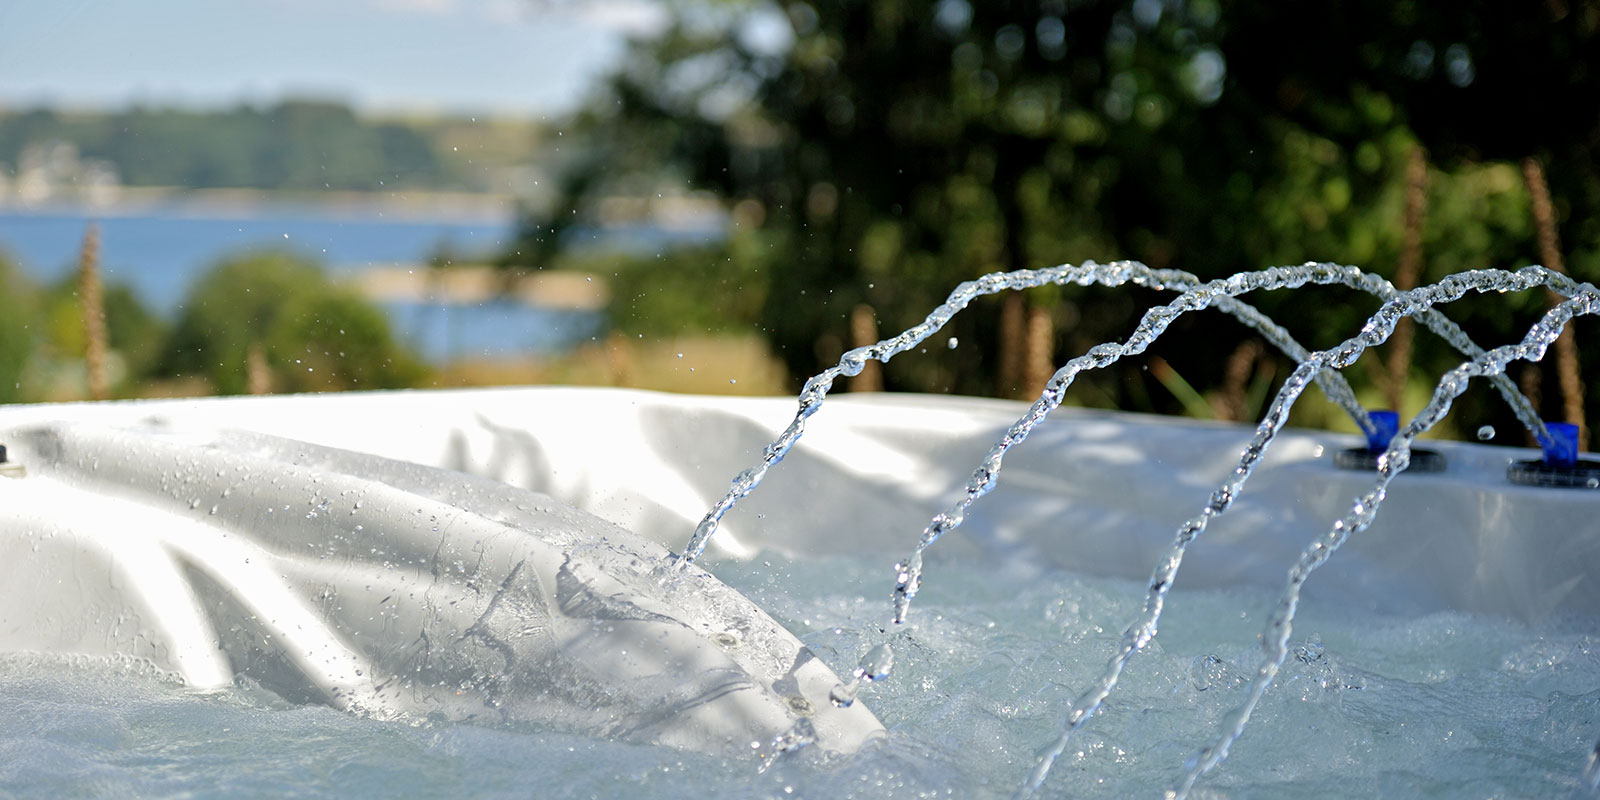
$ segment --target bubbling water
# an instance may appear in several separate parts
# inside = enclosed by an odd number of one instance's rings
[[[1225,717],[1219,736],[1185,763],[1185,775],[1168,797],[1185,798],[1198,778],[1224,760],[1287,657],[1300,588],[1349,536],[1370,526],[1394,477],[1409,466],[1412,441],[1442,420],[1471,377],[1487,377],[1538,441],[1548,446],[1552,435],[1504,372],[1512,360],[1537,361],[1573,317],[1595,312],[1600,296],[1592,285],[1576,283],[1565,275],[1535,266],[1516,271],[1479,270],[1452,275],[1434,285],[1400,293],[1383,278],[1349,267],[1320,263],[1247,272],[1205,283],[1185,272],[1151,269],[1135,262],[1089,264],[994,274],[961,285],[919,325],[879,343],[847,352],[838,364],[809,380],[800,396],[798,413],[783,434],[766,448],[760,463],[736,477],[728,493],[702,520],[677,561],[680,566],[699,557],[727,510],[756,487],[803,435],[806,420],[819,409],[837,376],[858,374],[868,358],[884,362],[927,339],[977,296],[1046,285],[1134,285],[1180,292],[1171,303],[1148,310],[1126,342],[1099,344],[1057,370],[1026,414],[1011,426],[976,469],[960,499],[930,520],[909,557],[895,566],[891,627],[905,624],[923,578],[923,553],[939,539],[962,524],[970,507],[997,485],[1006,452],[1026,439],[1035,426],[1060,405],[1076,375],[1145,351],[1181,314],[1212,307],[1234,316],[1299,363],[1269,407],[1235,469],[1196,516],[1185,522],[1152,573],[1142,611],[1124,630],[1120,645],[1097,681],[1074,701],[1061,730],[1016,794],[1023,799],[1040,789],[1073,735],[1103,706],[1129,660],[1154,640],[1162,610],[1188,547],[1233,503],[1287,421],[1290,408],[1313,381],[1369,435],[1376,430],[1339,372],[1372,346],[1386,341],[1401,318],[1414,317],[1469,359],[1441,379],[1428,406],[1395,435],[1378,461],[1376,487],[1352,503],[1352,511],[1308,547],[1294,565],[1262,637],[1265,653],[1248,686],[1245,702]],[[1303,287],[1308,284],[1341,285],[1365,291],[1384,302],[1356,336],[1329,350],[1310,353],[1270,318],[1236,298],[1249,291]],[[1545,287],[1566,299],[1533,326],[1521,343],[1485,351],[1434,307],[1473,292],[1510,292]],[[835,688],[832,701],[849,706],[864,686],[889,678],[895,653],[886,639],[866,650],[848,683]],[[1599,770],[1591,760],[1582,780]]]

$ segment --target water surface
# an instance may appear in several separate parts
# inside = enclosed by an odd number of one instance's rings
[[[523,727],[370,720],[325,707],[288,704],[254,686],[201,696],[134,665],[8,657],[0,670],[0,792],[27,796],[586,797],[742,798],[747,797],[1009,797],[1051,739],[1075,695],[1099,673],[1144,592],[1141,583],[979,560],[934,558],[909,640],[898,640],[895,679],[872,687],[862,696],[892,731],[888,743],[845,763],[825,766],[796,761],[759,774],[754,763]],[[1198,795],[1252,798],[1351,796],[1418,797],[1553,797],[1570,793],[1600,717],[1600,622],[1572,619],[1531,626],[1457,612],[1402,618],[1324,606],[1312,594],[1304,605],[1290,660],[1228,761],[1202,781]],[[1277,588],[1191,592],[1175,589],[1157,642],[1132,661],[1117,692],[1074,740],[1047,783],[1043,797],[1157,797],[1181,775],[1186,760],[1237,702],[1260,651],[1258,635]],[[884,565],[843,558],[790,561],[775,557],[710,566],[797,633],[837,670],[847,670],[885,621]]]

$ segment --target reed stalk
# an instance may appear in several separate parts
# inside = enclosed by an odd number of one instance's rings
[[[107,360],[108,346],[102,285],[99,271],[100,237],[98,225],[90,223],[85,232],[79,263],[79,296],[86,334],[85,355],[87,385],[90,398],[97,401],[109,399],[109,388],[107,376]]]

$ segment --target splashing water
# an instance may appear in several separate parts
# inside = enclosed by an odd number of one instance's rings
[[[1210,520],[1226,511],[1262,460],[1273,440],[1287,422],[1289,411],[1316,372],[1330,366],[1340,369],[1353,363],[1367,348],[1387,340],[1400,318],[1414,315],[1437,304],[1456,300],[1470,291],[1517,291],[1551,284],[1554,272],[1531,266],[1514,274],[1491,269],[1453,275],[1437,284],[1397,295],[1368,320],[1361,334],[1302,362],[1285,382],[1269,408],[1231,477],[1216,491],[1200,514],[1181,525],[1173,544],[1153,573],[1144,612],[1125,631],[1121,645],[1097,683],[1074,703],[1062,733],[1040,761],[1017,797],[1028,797],[1040,787],[1072,736],[1095,712],[1114,688],[1125,663],[1155,636],[1162,607],[1189,545],[1205,530]],[[1398,457],[1393,449],[1379,459],[1379,471],[1391,475],[1403,470],[1409,459],[1409,447]],[[1196,765],[1201,773],[1227,757],[1225,746],[1201,754]],[[1355,506],[1369,525],[1382,493],[1375,503],[1370,497]],[[1263,692],[1272,675],[1258,676]],[[1408,427],[1405,432],[1414,438],[1419,432]],[[1242,734],[1243,720],[1236,725]]]
[[[1173,796],[1185,798],[1197,778],[1226,758],[1230,746],[1240,737],[1253,709],[1284,663],[1301,588],[1311,572],[1321,566],[1353,534],[1369,528],[1386,495],[1388,484],[1408,465],[1412,441],[1444,418],[1455,398],[1465,391],[1469,378],[1503,374],[1512,360],[1538,361],[1573,317],[1595,313],[1600,302],[1600,293],[1589,285],[1552,309],[1528,333],[1520,344],[1498,347],[1452,370],[1440,380],[1428,405],[1396,436],[1379,462],[1376,486],[1353,504],[1351,513],[1333,524],[1329,532],[1308,547],[1291,570],[1287,586],[1263,633],[1263,642],[1267,652],[1250,687],[1246,702],[1232,713],[1219,739],[1199,752]],[[1543,284],[1539,279],[1541,271],[1528,268],[1513,276],[1491,270],[1467,275],[1482,278],[1466,285],[1479,291],[1509,291]],[[1369,324],[1362,336],[1348,341],[1335,352],[1353,351],[1351,362],[1374,334],[1382,333],[1373,343],[1382,342],[1392,330],[1393,322],[1380,311],[1381,325]],[[1431,289],[1442,296],[1451,279],[1447,279]],[[1518,287],[1512,278],[1532,277],[1535,282]]]
[[[887,679],[890,675],[893,665],[894,653],[890,643],[884,642],[874,646],[862,656],[848,683],[835,687],[830,698],[836,706],[847,707],[853,703],[862,685]]]
[[[1505,374],[1505,364],[1514,359],[1536,360],[1572,316],[1593,312],[1595,288],[1536,266],[1517,271],[1483,270],[1454,275],[1435,285],[1401,293],[1380,277],[1328,263],[1275,268],[1204,283],[1184,272],[1152,269],[1133,262],[1089,264],[994,274],[963,284],[920,324],[895,337],[846,353],[838,365],[809,380],[800,396],[798,413],[783,434],[765,449],[761,463],[737,476],[726,496],[703,519],[678,560],[681,566],[699,557],[726,512],[759,484],[767,471],[782,459],[803,434],[805,421],[818,410],[837,376],[858,374],[868,358],[884,362],[927,339],[977,296],[1045,285],[1134,285],[1181,292],[1176,300],[1148,311],[1125,343],[1098,345],[1058,370],[1029,411],[1011,427],[974,472],[963,497],[928,523],[910,557],[896,566],[893,623],[903,624],[922,581],[923,553],[942,536],[961,525],[970,506],[995,487],[1006,451],[1025,440],[1033,427],[1060,404],[1075,375],[1144,351],[1179,315],[1213,306],[1242,321],[1300,364],[1277,395],[1231,477],[1212,496],[1199,515],[1185,522],[1152,576],[1142,614],[1124,631],[1122,644],[1097,683],[1076,700],[1057,741],[1038,762],[1017,796],[1028,797],[1040,788],[1074,732],[1093,715],[1113,689],[1126,662],[1153,639],[1164,602],[1186,550],[1212,520],[1230,507],[1288,417],[1288,411],[1310,383],[1316,382],[1330,400],[1343,407],[1365,432],[1374,429],[1338,370],[1353,363],[1368,347],[1386,341],[1400,318],[1412,316],[1471,359],[1442,379],[1429,407],[1396,436],[1379,463],[1378,487],[1354,503],[1352,512],[1302,554],[1263,638],[1267,654],[1251,683],[1246,703],[1229,715],[1220,738],[1189,761],[1185,778],[1169,796],[1185,797],[1198,777],[1222,761],[1285,659],[1300,585],[1351,533],[1371,525],[1390,481],[1409,464],[1410,442],[1441,420],[1470,377],[1487,377],[1539,442],[1550,440],[1542,420]],[[1309,353],[1272,320],[1235,297],[1248,291],[1299,287],[1309,283],[1346,285],[1386,301],[1356,337],[1322,353]],[[1485,351],[1432,306],[1475,292],[1518,291],[1541,286],[1570,298],[1533,328],[1521,345]],[[853,702],[861,686],[888,678],[895,653],[884,640],[865,652],[849,683],[835,688],[832,700],[841,706]]]

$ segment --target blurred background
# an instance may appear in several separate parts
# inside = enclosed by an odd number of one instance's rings
[[[106,0],[67,0],[0,7],[0,402],[533,383],[616,385],[699,393],[786,394],[846,351],[916,324],[960,282],[993,271],[1130,258],[1207,277],[1310,260],[1355,264],[1408,288],[1464,269],[1545,264],[1592,282],[1600,269],[1600,1],[1456,2],[1445,8],[1388,0],[1324,4],[1207,0],[980,2],[973,0],[335,0],[171,0],[154,9]],[[852,380],[843,388],[1031,397],[1059,364],[1100,342],[1124,339],[1161,294],[1131,289],[1049,288],[978,300],[927,346]],[[1253,420],[1293,365],[1225,315],[1185,316],[1145,355],[1077,379],[1068,402],[1087,406]],[[1461,360],[1428,334],[1405,331],[1346,371],[1367,405],[1417,412],[1440,375]],[[1512,376],[1549,419],[1582,419],[1600,397],[1600,328],[1585,319],[1541,364],[1514,366]],[[1312,288],[1248,296],[1314,350],[1355,335],[1377,302],[1344,289]],[[1515,342],[1552,302],[1543,292],[1468,298],[1446,309],[1483,346]],[[1482,385],[1459,401],[1444,434],[1499,427],[1507,444],[1523,444],[1510,412]],[[1327,405],[1309,397],[1294,422],[1349,428]]]

